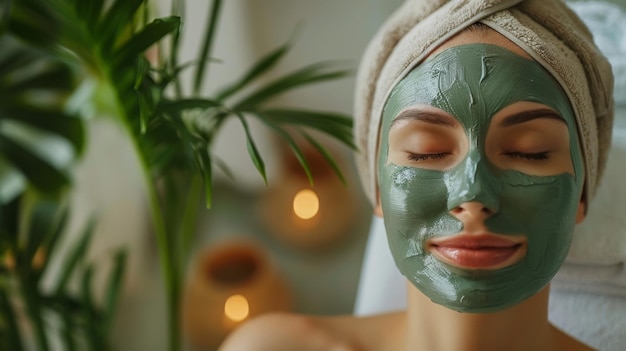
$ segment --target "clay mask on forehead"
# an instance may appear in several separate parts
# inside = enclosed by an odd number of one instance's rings
[[[433,301],[454,310],[477,313],[499,311],[515,305],[540,291],[554,276],[564,260],[569,248],[583,181],[583,163],[575,125],[575,118],[567,97],[556,81],[536,62],[519,56],[499,46],[480,44],[469,44],[448,49],[418,66],[397,84],[386,103],[383,114],[378,165],[379,190],[389,244],[396,264],[404,276]],[[542,176],[527,174],[517,170],[497,168],[487,157],[485,141],[494,115],[506,107],[521,101],[540,103],[557,112],[567,124],[573,172],[563,172]],[[403,109],[417,105],[429,105],[444,111],[458,120],[463,129],[467,151],[456,165],[444,170],[425,169],[418,166],[400,166],[388,161],[389,133],[393,121]],[[456,235],[463,232],[463,223],[449,212],[466,202],[479,202],[494,212],[483,224],[491,234],[525,238],[527,247],[522,259],[511,265],[497,269],[464,269],[445,263],[430,252],[426,244],[430,238]]]

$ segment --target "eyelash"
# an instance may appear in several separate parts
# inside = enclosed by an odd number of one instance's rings
[[[449,155],[451,154],[449,153],[427,154],[408,153],[407,158],[411,161],[419,162],[422,161],[439,160],[443,159]]]
[[[543,161],[549,159],[550,152],[547,151],[543,152],[535,153],[513,152],[506,152],[503,154],[507,157],[515,159],[521,159],[533,161]],[[424,154],[408,153],[407,158],[411,161],[417,162],[424,161],[439,160],[443,159],[451,154],[448,153],[428,154]]]
[[[529,160],[534,161],[543,161],[549,159],[550,154],[549,150],[544,152],[535,153],[513,152],[504,152],[504,155],[510,158],[519,159]]]

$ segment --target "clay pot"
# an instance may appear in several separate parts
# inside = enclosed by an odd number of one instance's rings
[[[195,263],[191,268],[189,278],[183,296],[182,315],[183,331],[193,349],[205,350],[216,349],[229,333],[242,323],[255,316],[274,311],[288,311],[291,307],[291,299],[286,286],[277,271],[259,249],[249,244],[237,242],[208,248],[200,253]]]

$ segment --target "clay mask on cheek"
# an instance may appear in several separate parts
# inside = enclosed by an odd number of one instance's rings
[[[396,85],[385,105],[382,122],[378,168],[379,189],[389,244],[397,266],[405,277],[434,302],[458,311],[478,313],[499,311],[515,305],[540,291],[554,276],[566,257],[569,248],[582,186],[583,162],[578,140],[574,115],[566,95],[556,81],[536,62],[526,59],[498,46],[482,44],[471,44],[450,48],[418,66]],[[556,111],[567,123],[570,150],[574,174],[563,173],[546,176],[533,176],[518,171],[497,169],[486,157],[485,142],[492,118],[500,110],[518,101],[529,101],[546,105]],[[390,127],[395,117],[405,108],[414,105],[430,105],[445,111],[456,118],[463,127],[467,140],[468,150],[462,161],[451,169],[443,171],[396,165],[387,161]],[[479,202],[495,212],[483,222],[489,232],[502,235],[525,236],[527,244],[526,253],[520,261],[501,269],[463,269],[441,262],[427,248],[426,243],[430,238],[452,236],[463,232],[463,224],[449,212],[464,202]]]

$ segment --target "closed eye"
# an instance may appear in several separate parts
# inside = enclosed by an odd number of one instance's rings
[[[450,155],[452,154],[447,152],[446,153],[426,154],[420,154],[408,152],[407,155],[407,159],[411,161],[418,162],[428,161],[433,160],[440,160],[445,158]]]
[[[505,152],[503,153],[506,157],[514,159],[521,159],[535,161],[539,161],[548,160],[550,156],[550,152],[548,151],[534,153],[518,152],[515,151],[511,152]]]

